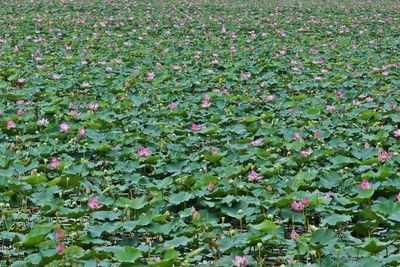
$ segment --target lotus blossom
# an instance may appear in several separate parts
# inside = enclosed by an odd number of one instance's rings
[[[307,149],[309,150],[304,151],[304,150],[300,152],[300,153],[302,157],[306,157],[310,156],[313,152],[313,150],[310,146],[310,148]]]
[[[314,133],[314,137],[319,138],[320,136],[320,131],[315,131]]]
[[[14,120],[9,119],[11,120],[7,120],[6,125],[7,123],[7,128],[10,129],[17,127],[16,126],[14,122],[12,121]]]
[[[23,116],[24,114],[24,110],[23,109],[19,109],[18,108],[17,113],[19,116]]]
[[[215,184],[212,182],[210,182],[207,187],[209,191],[213,191],[215,187]]]
[[[396,196],[397,201],[399,201],[400,203],[400,191]]]
[[[48,124],[49,123],[48,120],[49,119],[43,118],[39,119],[37,122],[38,124],[43,126]]]
[[[317,55],[319,52],[317,49],[313,48],[312,49],[311,47],[310,52],[312,55]]]
[[[152,81],[153,80],[155,75],[154,76],[154,72],[148,72],[147,75],[147,81]]]
[[[298,238],[299,236],[299,234],[294,230],[296,229],[292,229],[291,233],[290,234],[290,238],[294,240]]]
[[[86,129],[84,128],[80,128],[79,130],[79,134],[81,137],[85,136],[86,132]]]
[[[241,72],[240,75],[240,77],[246,79],[251,77],[251,74],[249,73]]]
[[[309,199],[306,197],[304,197],[302,201],[303,206],[306,207],[309,205]]]
[[[291,203],[291,206],[292,210],[296,211],[300,211],[305,210],[303,209],[309,205],[309,200],[306,196],[302,201],[297,201],[293,200]]]
[[[334,105],[328,105],[327,104],[326,109],[328,112],[332,112],[336,110],[336,106]]]
[[[55,236],[57,240],[62,240],[64,238],[65,234],[64,230],[60,229],[57,229],[55,233]]]
[[[302,211],[304,208],[303,204],[300,202],[298,202],[294,200],[291,202],[291,206],[292,210],[297,211]]]
[[[102,205],[100,205],[99,201],[97,196],[93,196],[88,202],[87,204],[89,208],[90,207],[92,209],[98,209],[102,207]]]
[[[194,219],[200,219],[200,215],[201,216],[199,212],[193,207],[191,209],[192,215]]]
[[[300,133],[296,132],[294,134],[294,140],[298,140],[301,139]]]
[[[63,132],[68,132],[70,128],[70,127],[66,122],[62,122],[60,125],[60,130]]]
[[[87,103],[87,108],[91,110],[96,111],[99,109],[99,104],[97,103],[89,103],[88,105]]]
[[[371,189],[372,188],[372,184],[367,180],[363,180],[358,186],[359,188],[363,190],[367,189]]]
[[[168,108],[171,110],[172,110],[176,109],[177,105],[175,102],[170,102],[172,103],[168,104]]]
[[[233,260],[232,261],[233,265],[237,267],[247,267],[248,265],[248,257],[246,256],[235,256]]]
[[[151,155],[151,151],[147,148],[142,146],[142,147],[139,148],[136,153],[137,153],[137,156],[142,157],[146,157]]]
[[[378,158],[378,160],[381,161],[388,159],[392,157],[392,154],[391,154],[384,150],[383,150],[379,153]]]
[[[266,98],[266,101],[271,102],[275,100],[277,98],[273,95],[270,95],[266,96],[265,100]]]
[[[344,96],[344,92],[342,91],[338,91],[337,90],[336,95],[338,98],[343,98]]]
[[[64,251],[66,247],[65,246],[63,243],[59,243],[57,246],[56,251],[57,249],[57,253],[61,255]]]
[[[397,106],[392,102],[390,102],[389,105],[389,109],[392,109],[398,111],[399,110]]]
[[[398,129],[394,131],[393,134],[394,137],[400,137],[400,129]]]
[[[83,88],[86,88],[90,86],[91,84],[90,83],[85,81],[86,82],[81,83],[81,85],[79,85]]]
[[[200,126],[194,123],[191,125],[191,129],[194,131],[200,131],[205,129],[205,126]]]
[[[210,101],[211,99],[209,95],[207,94],[205,94],[201,107],[204,108],[206,108],[210,106]]]
[[[60,161],[55,157],[52,157],[49,164],[48,165],[49,168],[53,168],[57,167],[61,165]]]
[[[367,141],[364,143],[364,148],[367,149],[371,146],[370,145]]]
[[[259,138],[255,140],[250,142],[250,144],[254,146],[258,146],[261,145],[264,139],[263,138]]]
[[[211,150],[211,154],[214,155],[218,154],[218,150],[213,148]]]
[[[264,177],[265,176],[258,175],[256,171],[255,170],[251,170],[248,176],[247,177],[249,181],[258,181],[263,179]]]

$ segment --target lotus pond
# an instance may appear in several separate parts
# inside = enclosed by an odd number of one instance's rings
[[[400,4],[395,0],[363,1],[316,0],[296,1],[258,1],[174,0],[170,1],[74,0],[14,0],[0,2],[0,266],[271,266],[400,266],[400,260],[400,70]]]

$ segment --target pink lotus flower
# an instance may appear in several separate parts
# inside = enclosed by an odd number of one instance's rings
[[[212,182],[210,182],[207,187],[209,191],[213,191],[215,187],[214,183]]]
[[[392,102],[390,102],[389,105],[389,109],[393,109],[397,111],[399,110],[397,106]]]
[[[100,205],[99,201],[97,196],[93,196],[88,202],[87,204],[89,208],[90,207],[92,209],[98,209],[102,207],[102,205]]]
[[[38,120],[37,123],[42,126],[45,125],[47,125],[49,123],[47,119],[46,118],[42,118]]]
[[[291,206],[292,210],[296,211],[300,211],[304,210],[304,205],[300,201],[298,202],[294,200],[291,202]]]
[[[60,161],[55,157],[52,157],[49,164],[48,165],[49,168],[53,168],[57,167],[61,165]]]
[[[251,170],[248,176],[247,177],[249,181],[258,181],[263,179],[264,177],[260,175],[259,176],[255,170]]]
[[[309,205],[309,200],[306,196],[302,201],[297,201],[293,200],[291,203],[291,206],[292,210],[296,211],[300,211],[305,210],[303,209]]]
[[[332,112],[336,110],[336,106],[332,105],[328,105],[327,104],[326,109],[328,112]]]
[[[89,103],[88,105],[87,103],[87,108],[91,110],[96,111],[99,109],[99,104],[97,103]]]
[[[359,188],[363,190],[367,189],[371,189],[372,188],[372,184],[367,181],[369,180],[363,180],[358,186]]]
[[[291,202],[291,206],[292,210],[297,211],[301,211],[305,208],[304,207],[301,201],[298,202],[294,200]]]
[[[304,197],[302,201],[303,206],[306,207],[309,205],[309,199],[306,197]]]
[[[400,203],[400,191],[396,196],[397,201],[399,201]]]
[[[23,116],[24,114],[24,110],[23,109],[19,109],[18,108],[17,113],[19,116]]]
[[[85,136],[86,130],[85,128],[80,128],[79,130],[79,134],[81,137]]]
[[[203,126],[200,126],[194,123],[193,123],[191,127],[192,130],[195,131],[200,131],[205,129],[207,127]]]
[[[266,96],[265,100],[266,98],[266,101],[271,102],[275,100],[277,98],[273,95],[270,95]]]
[[[60,125],[60,130],[63,132],[68,132],[70,128],[70,127],[66,122],[62,122]]]
[[[319,138],[320,136],[320,131],[315,131],[314,133],[314,137]]]
[[[58,244],[56,249],[58,254],[60,255],[64,252],[65,248],[66,248],[64,244],[60,243]]]
[[[378,160],[381,161],[388,159],[392,157],[392,154],[391,154],[384,150],[383,150],[379,153],[378,158]]]
[[[250,144],[254,146],[258,146],[261,145],[264,139],[263,138],[259,138],[255,140],[250,142]]]
[[[312,55],[317,55],[319,52],[317,49],[313,48],[312,49],[311,47],[310,52]]]
[[[175,102],[171,102],[168,106],[169,109],[172,110],[176,109],[177,105]]]
[[[398,129],[394,131],[393,134],[394,137],[400,137],[400,129]]]
[[[211,99],[209,95],[207,94],[205,94],[201,107],[204,108],[206,108],[210,106],[210,99]]]
[[[6,124],[7,122],[7,128],[10,129],[17,127],[16,126],[14,122],[12,121],[14,120],[7,120]]]
[[[248,257],[244,256],[235,256],[233,260],[232,261],[233,265],[237,267],[247,267],[248,265]]]
[[[299,234],[294,230],[296,229],[292,229],[291,233],[290,234],[290,238],[293,240],[297,239],[299,236]]]
[[[64,238],[65,234],[64,230],[60,229],[57,229],[55,233],[55,236],[57,240],[62,240]]]
[[[147,75],[147,81],[152,81],[153,80],[155,75],[154,76],[154,72],[148,72]]]
[[[306,157],[310,156],[313,152],[313,149],[310,147],[308,150],[304,151],[304,150],[300,152],[300,153],[302,157]]]
[[[336,95],[338,98],[343,98],[344,96],[344,92],[342,91],[338,91],[337,90]]]
[[[213,148],[211,150],[211,154],[214,155],[218,154],[218,150]]]
[[[364,148],[367,149],[371,146],[370,145],[367,141],[364,143]]]
[[[85,81],[86,82],[84,82],[80,85],[82,88],[86,88],[90,86],[91,84],[90,83]]]
[[[200,216],[201,216],[199,212],[193,207],[192,206],[191,210],[193,218],[198,220],[199,218],[200,220]]]
[[[298,140],[301,139],[300,133],[296,132],[294,134],[294,140]]]
[[[137,153],[137,156],[142,157],[146,157],[151,155],[151,151],[147,148],[142,146],[142,147],[139,148],[136,153]]]
[[[240,75],[240,77],[246,79],[251,77],[251,75],[252,74],[248,73],[241,72]]]

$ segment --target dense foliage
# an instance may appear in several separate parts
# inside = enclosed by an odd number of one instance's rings
[[[128,266],[263,266],[312,264],[316,266],[400,266],[400,172],[400,142],[400,74],[399,1],[219,1],[209,0],[161,1],[72,1],[14,0],[0,2],[0,159],[1,263],[5,266],[108,266],[112,264]]]

